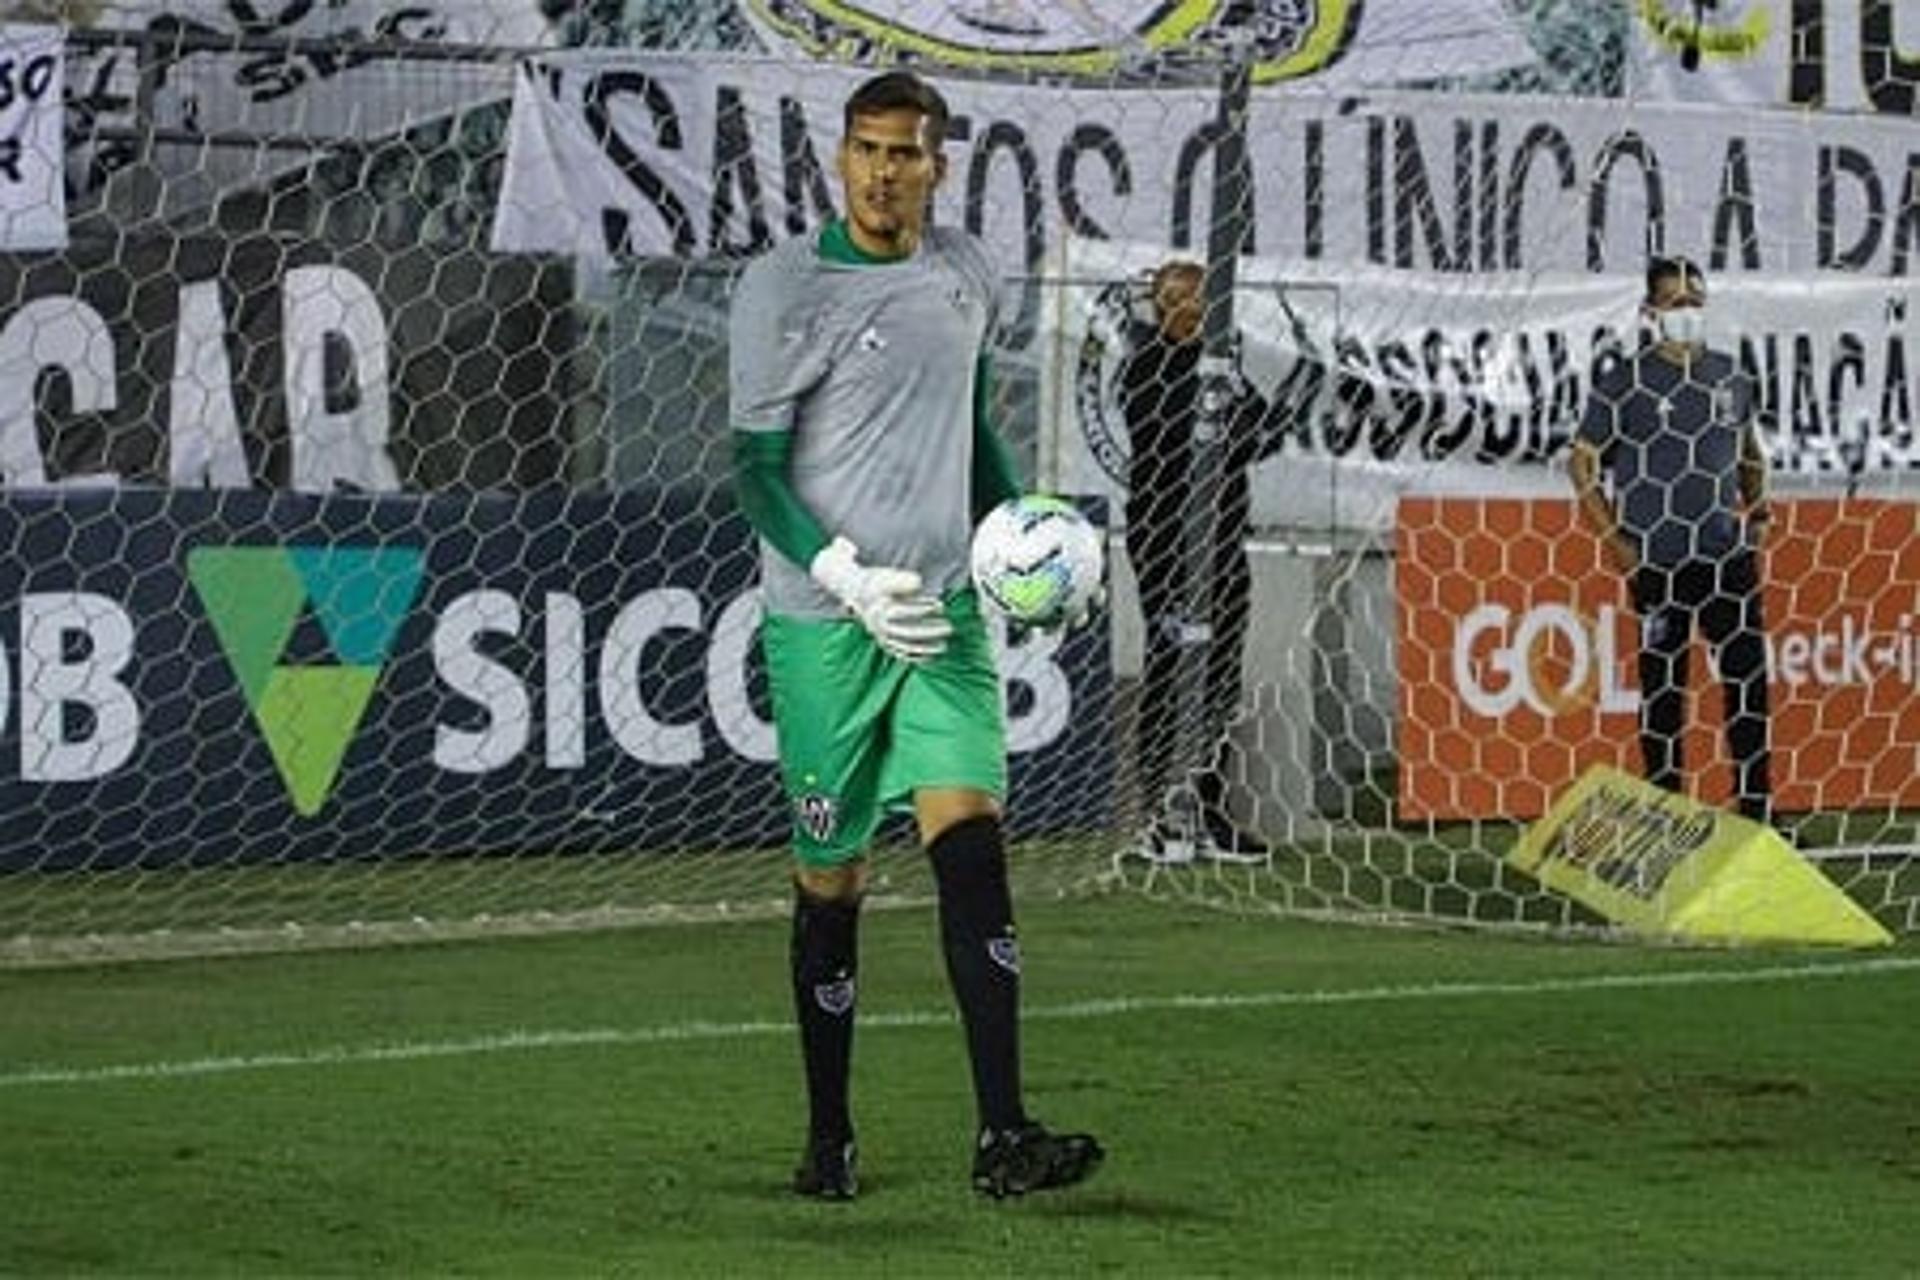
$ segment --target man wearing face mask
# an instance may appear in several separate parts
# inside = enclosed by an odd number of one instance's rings
[[[1647,780],[1670,791],[1682,790],[1688,647],[1696,625],[1713,649],[1724,688],[1726,731],[1740,813],[1765,822],[1770,812],[1767,683],[1758,544],[1769,517],[1765,457],[1753,424],[1755,391],[1732,357],[1705,344],[1706,290],[1703,274],[1689,259],[1659,257],[1648,265],[1643,313],[1656,332],[1653,342],[1599,367],[1567,465],[1582,516],[1627,580],[1643,627],[1638,668],[1641,697],[1641,745]]]

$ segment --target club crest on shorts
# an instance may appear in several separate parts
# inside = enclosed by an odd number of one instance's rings
[[[830,982],[818,984],[814,987],[814,998],[820,1008],[831,1016],[842,1016],[852,1009],[855,1001],[855,981],[847,977]]]
[[[990,958],[994,963],[1007,972],[1017,975],[1021,972],[1019,947],[1016,938],[1012,935],[990,939],[987,944],[987,951]]]
[[[815,792],[801,796],[794,802],[795,820],[800,829],[814,841],[823,843],[831,839],[837,829],[839,816],[837,802],[833,797]]]

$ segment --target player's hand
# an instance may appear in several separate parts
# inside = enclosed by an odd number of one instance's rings
[[[910,664],[930,661],[943,651],[953,631],[938,600],[923,590],[920,575],[907,569],[859,565],[857,548],[844,537],[838,537],[814,557],[809,574],[853,613],[881,648],[889,654]]]
[[[1105,610],[1108,599],[1107,590],[1103,582],[1079,606],[1066,616],[1060,629],[1066,632],[1076,631],[1087,625],[1099,614]]]
[[[1007,621],[1007,642],[1011,645],[1023,644],[1030,633],[1039,632],[1060,636],[1071,634],[1086,626],[1105,609],[1108,599],[1107,590],[1103,582],[1079,607],[1056,622],[1045,625],[1025,624],[1011,620]]]

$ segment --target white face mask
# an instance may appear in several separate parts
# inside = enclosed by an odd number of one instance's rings
[[[1681,345],[1699,345],[1704,343],[1706,332],[1706,316],[1704,307],[1684,307],[1657,312],[1655,318],[1657,330],[1662,341]]]

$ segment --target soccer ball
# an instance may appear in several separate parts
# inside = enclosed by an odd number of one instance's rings
[[[977,589],[990,606],[1012,621],[1031,627],[1057,626],[1088,607],[1100,590],[1104,571],[1104,550],[1101,532],[1070,503],[1050,496],[1027,495],[1003,502],[988,513],[975,530],[971,546],[971,574]]]

